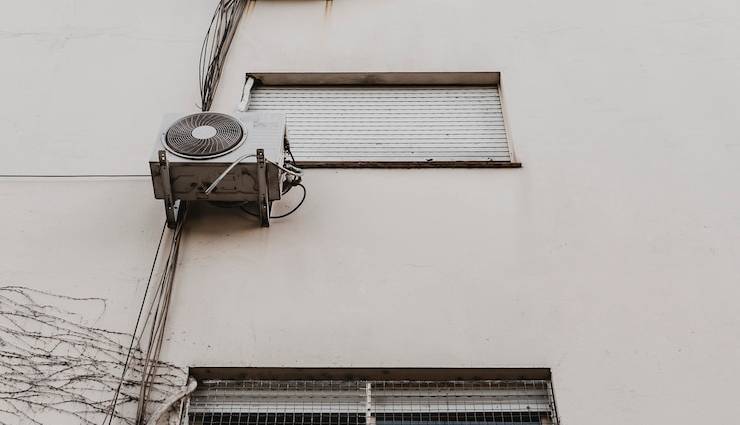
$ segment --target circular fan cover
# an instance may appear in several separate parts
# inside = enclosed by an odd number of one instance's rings
[[[180,119],[170,126],[165,135],[165,145],[174,153],[183,157],[195,159],[204,159],[213,158],[227,153],[235,149],[243,139],[244,131],[240,123],[234,118],[224,114],[206,112],[189,115]]]

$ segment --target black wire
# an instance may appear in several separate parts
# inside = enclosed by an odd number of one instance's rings
[[[303,191],[303,195],[301,201],[290,211],[284,214],[277,216],[272,216],[269,218],[273,219],[277,219],[286,217],[290,215],[300,208],[303,203],[306,199],[307,191],[304,185],[299,183],[299,184],[295,185],[301,187]]]
[[[296,161],[294,157],[291,148],[290,150],[290,146],[288,143],[287,148],[288,154],[290,155],[291,161],[294,166],[297,166]]]
[[[303,191],[303,195],[300,201],[293,209],[286,213],[278,216],[271,216],[270,219],[278,219],[286,217],[292,214],[296,211],[301,207],[305,200],[307,195],[307,191],[304,185],[299,183],[299,184],[295,185],[301,187]],[[240,209],[246,213],[250,215],[255,217],[259,217],[259,215],[250,210],[245,206],[241,206]]]
[[[154,373],[158,363],[170,304],[174,278],[177,267],[180,244],[189,210],[185,208],[185,213],[181,217],[173,234],[170,246],[170,250],[158,288],[159,295],[149,337],[149,342],[142,371],[142,376],[140,386],[139,402],[137,413],[136,423],[143,423],[143,417],[145,413]]]
[[[284,140],[284,148],[290,156],[292,165],[297,166],[296,162],[291,149],[289,139],[286,137]]]
[[[150,271],[144,294],[139,311],[134,329],[132,333],[132,337],[124,364],[123,368],[113,400],[112,400],[110,409],[103,420],[103,424],[105,423],[105,419],[108,418],[108,425],[110,425],[115,415],[115,409],[128,366],[131,354],[136,338],[136,334],[147,297],[148,291],[150,286],[157,261],[162,244],[163,239],[166,228],[166,221],[163,225],[159,240]]]
[[[250,0],[220,0],[215,10],[201,47],[199,62],[199,81],[201,100],[201,110],[206,111],[210,110],[215,92],[218,85],[229,48],[247,4]]]

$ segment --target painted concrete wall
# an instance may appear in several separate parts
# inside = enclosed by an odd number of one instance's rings
[[[486,367],[535,366],[552,368],[559,410],[565,424],[663,424],[734,423],[740,365],[740,321],[736,306],[740,291],[740,149],[737,120],[740,110],[740,4],[733,0],[692,1],[552,2],[496,0],[337,0],[327,15],[322,1],[259,1],[244,21],[234,45],[214,109],[228,111],[235,105],[245,71],[501,71],[514,144],[524,168],[513,170],[328,170],[307,172],[308,200],[300,212],[266,230],[236,213],[205,207],[194,210],[185,233],[164,358],[184,366],[395,366]],[[57,1],[4,3],[0,21],[1,80],[0,127],[3,136],[2,174],[143,173],[163,112],[196,110],[196,58],[214,1]],[[65,179],[7,178],[0,179],[0,220],[2,224],[0,281],[68,294],[105,297],[110,301],[100,326],[124,331],[132,329],[164,215],[146,178]]]

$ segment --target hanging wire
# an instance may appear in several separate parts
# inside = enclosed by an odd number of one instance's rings
[[[164,223],[161,232],[152,264],[144,293],[134,329],[132,333],[132,337],[125,360],[120,378],[115,393],[108,411],[103,421],[104,424],[107,419],[108,424],[111,424],[114,416],[116,407],[128,367],[132,352],[136,339],[136,335],[140,322],[154,272],[162,245],[163,240],[166,227],[166,223]]]
[[[303,192],[301,199],[296,206],[286,213],[280,215],[274,216],[270,216],[270,219],[275,219],[284,218],[292,214],[298,210],[303,204],[305,200],[307,195],[307,191],[304,185],[300,183],[294,185],[301,188]],[[233,205],[233,207],[237,207],[247,214],[255,217],[259,217],[259,214],[250,209],[249,204],[251,203],[243,203],[241,204]],[[288,193],[287,189],[284,193]]]
[[[140,391],[138,402],[136,424],[143,423],[150,392],[160,363],[159,359],[165,332],[165,328],[173,287],[173,282],[178,263],[179,251],[181,238],[188,213],[187,209],[171,236],[169,250],[161,277],[154,293],[146,315],[145,320],[141,326],[141,332],[137,337],[136,332],[139,327],[154,271],[161,249],[166,223],[163,227],[147,285],[137,319],[125,364],[114,397],[103,421],[110,425],[115,415],[115,411],[128,366],[131,352],[135,343],[141,343],[147,328],[149,326],[147,349],[144,358],[144,363],[141,374]]]
[[[250,0],[219,0],[219,1],[202,44],[199,63],[199,81],[202,111],[209,111],[219,82],[229,48],[238,27],[239,22],[249,1]]]
[[[177,270],[181,238],[189,210],[185,208],[185,212],[176,227],[171,239],[169,252],[163,273],[159,280],[159,284],[150,305],[147,320],[151,317],[152,321],[148,337],[148,341],[140,386],[139,402],[135,424],[143,424],[148,399],[159,362],[160,353],[165,334],[165,328],[172,294],[174,278]]]

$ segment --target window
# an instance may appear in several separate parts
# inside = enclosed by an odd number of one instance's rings
[[[329,379],[309,380],[250,380],[201,380],[196,391],[192,394],[187,408],[190,425],[406,425],[547,425],[558,424],[550,379],[432,380],[344,380]]]
[[[515,158],[506,129],[500,93],[498,73],[461,73],[279,74],[252,74],[259,83],[251,91],[249,111],[282,111],[287,113],[287,137],[296,160],[302,167],[514,167],[520,165]]]

